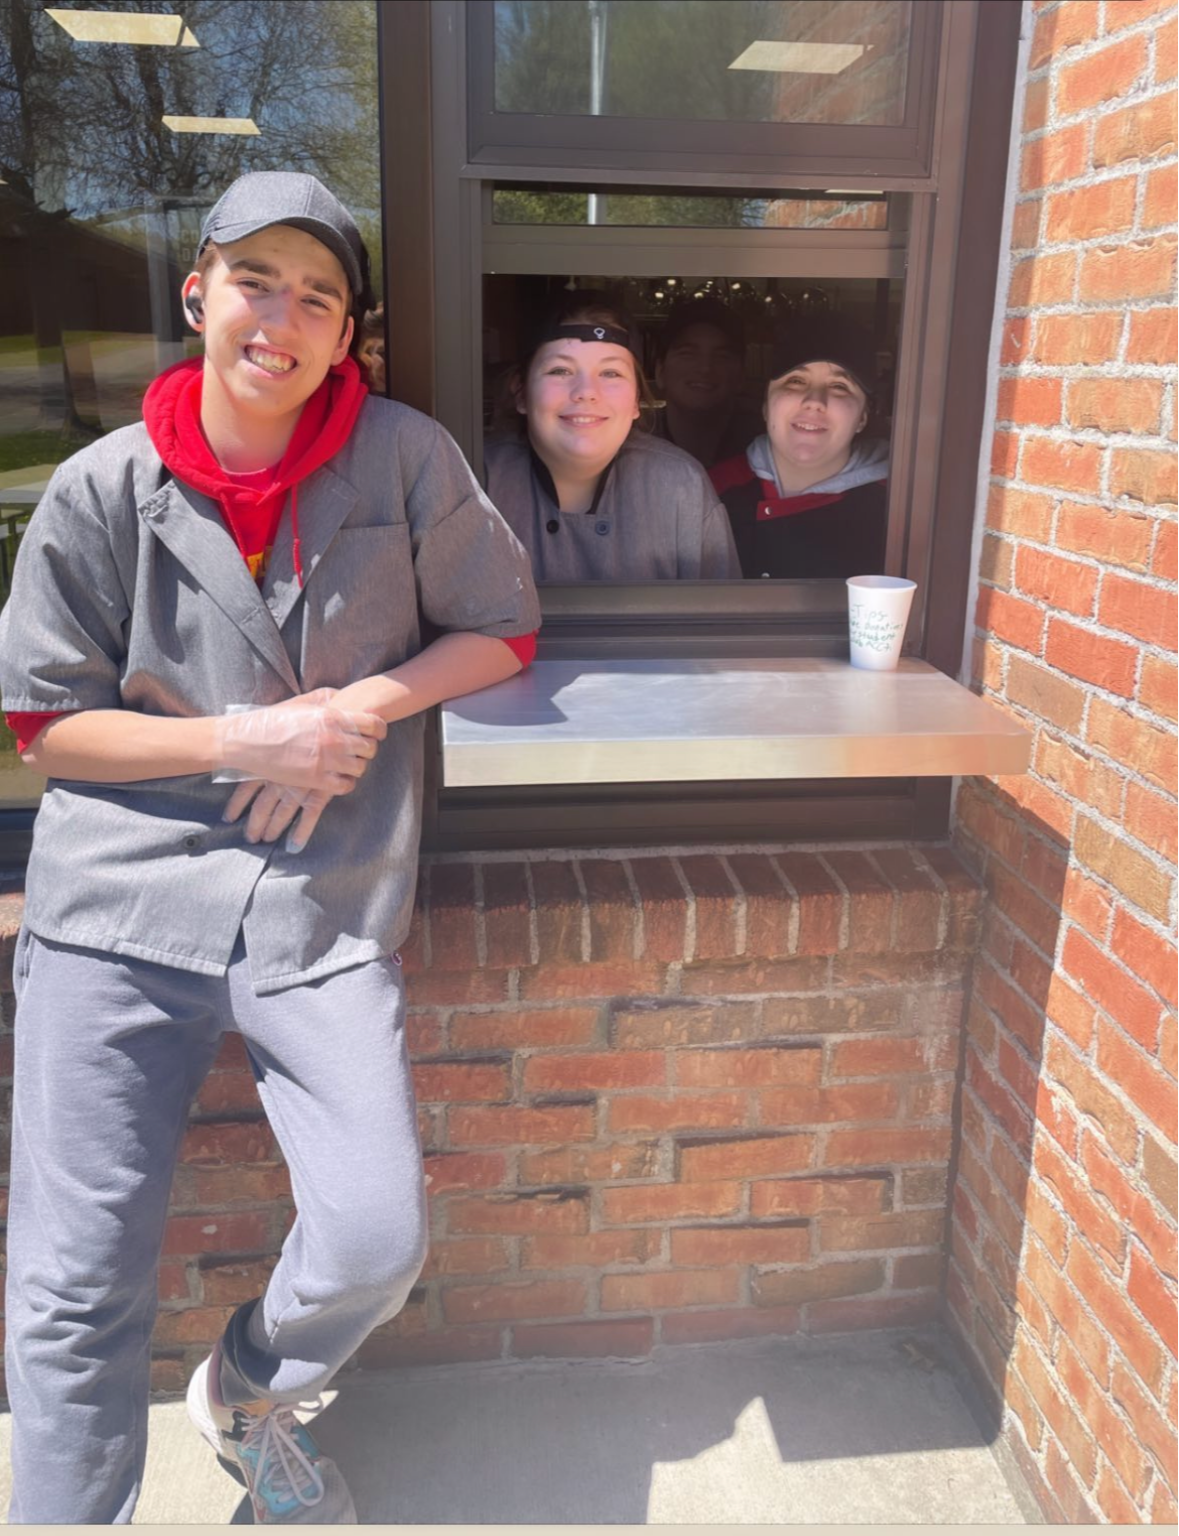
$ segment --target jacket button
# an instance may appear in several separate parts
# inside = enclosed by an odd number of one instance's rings
[[[551,534],[558,533],[560,525],[558,519],[549,519],[546,523],[546,530]]]
[[[193,849],[199,847],[201,843],[200,836],[193,834],[189,834],[183,837],[183,846],[188,849]]]

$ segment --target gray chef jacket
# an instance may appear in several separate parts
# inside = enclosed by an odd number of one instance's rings
[[[322,686],[340,686],[398,665],[421,650],[419,611],[437,628],[511,638],[537,629],[540,617],[526,554],[482,492],[454,443],[434,421],[398,403],[369,397],[344,448],[297,487],[304,589],[294,575],[290,516],[284,516],[260,591],[212,500],[171,477],[141,424],[118,430],[78,453],[56,470],[22,541],[0,630],[2,710],[13,712],[120,708],[169,717],[217,716],[233,705],[271,705]],[[249,846],[242,825],[220,821],[231,789],[203,774],[114,785],[50,779],[36,820],[24,920],[40,938],[124,954],[207,975],[222,975],[243,927],[255,989],[272,993],[392,952],[407,934],[416,877],[421,805],[423,716],[395,722],[353,794],[331,800],[304,852],[288,855],[281,843]]]
[[[696,460],[670,443],[633,431],[602,477],[589,512],[560,512],[548,472],[525,438],[487,440],[485,447],[487,492],[530,555],[537,582],[642,581],[669,579],[739,578],[741,573],[727,516],[705,471]]]

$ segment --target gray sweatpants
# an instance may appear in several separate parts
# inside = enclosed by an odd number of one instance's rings
[[[17,998],[6,1354],[13,1427],[12,1523],[122,1523],[130,1520],[139,1491],[146,1450],[150,1336],[156,1311],[157,1270],[174,1166],[189,1106],[227,1030],[242,1034],[263,1104],[288,1164],[298,1213],[262,1299],[235,1313],[224,1336],[225,1379],[234,1400],[301,1401],[316,1395],[374,1327],[400,1310],[425,1258],[426,1226],[422,1164],[404,1030],[404,993],[398,964],[378,960],[275,995],[255,996],[241,940],[224,979],[41,940],[22,931],[14,964]]]

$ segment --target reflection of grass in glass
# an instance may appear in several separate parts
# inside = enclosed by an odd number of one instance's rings
[[[57,430],[31,430],[0,437],[0,472],[15,470],[28,466],[59,463],[83,446],[84,439]]]
[[[15,739],[7,727],[0,720],[0,807],[35,807],[40,798],[44,785],[43,778],[29,769],[21,762],[17,753]]]
[[[0,337],[0,357],[18,353],[37,353],[35,338],[30,334]],[[110,333],[94,330],[63,332],[66,344],[99,341]],[[42,361],[60,357],[60,347],[44,348],[39,355]]]

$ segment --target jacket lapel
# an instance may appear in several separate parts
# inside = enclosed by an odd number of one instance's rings
[[[263,584],[262,594],[277,630],[281,629],[290,615],[301,594],[294,564],[293,540],[294,522],[290,503],[291,495],[297,495],[297,518],[304,586],[311,582],[316,568],[332,539],[359,499],[357,489],[324,466],[289,494]]]
[[[139,507],[139,514],[172,555],[195,577],[205,592],[296,694],[302,688],[279,633],[278,626],[232,538],[214,501],[180,482],[171,480]]]

